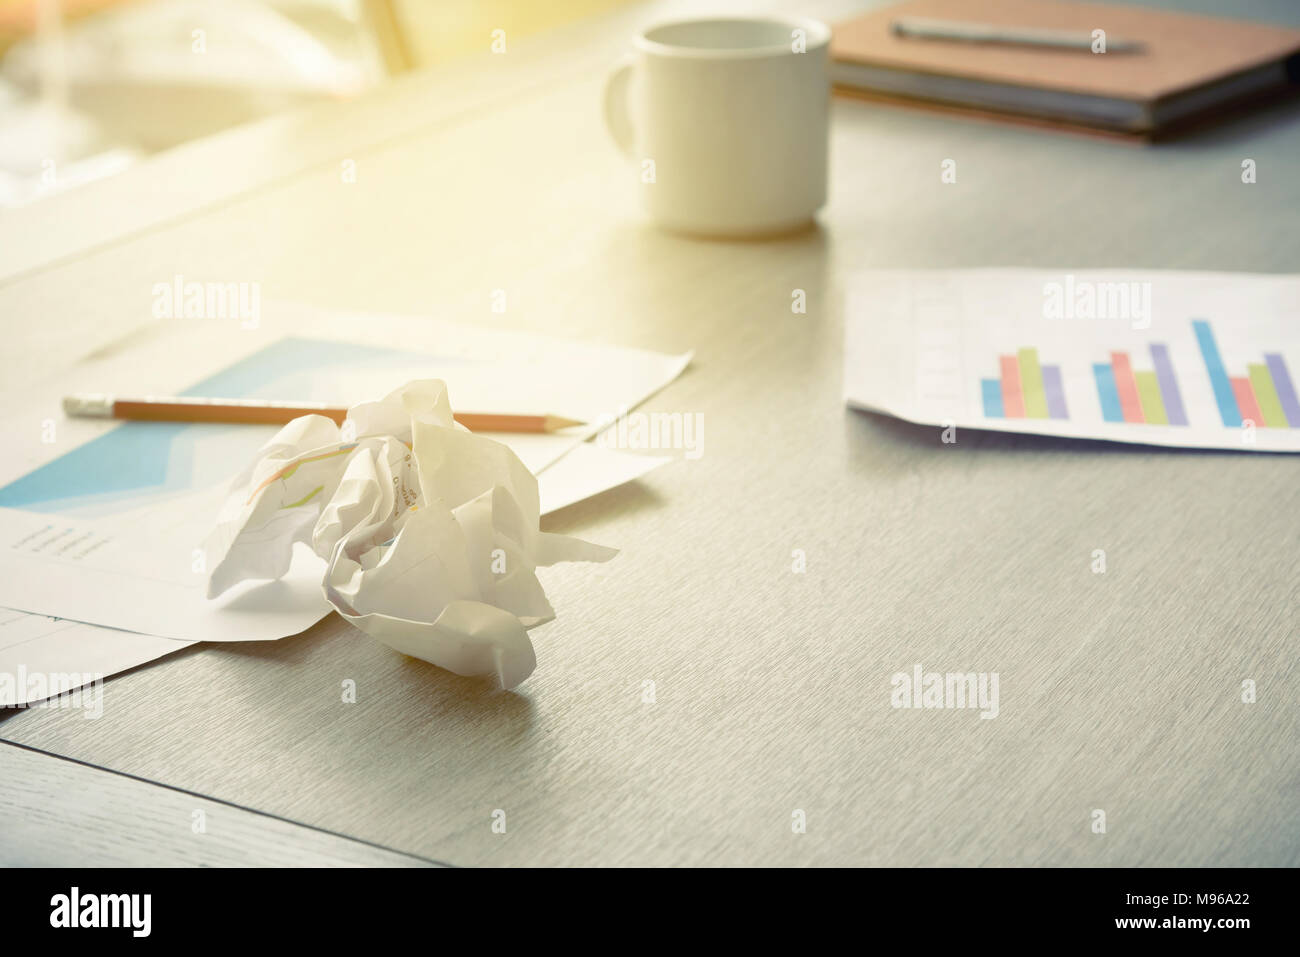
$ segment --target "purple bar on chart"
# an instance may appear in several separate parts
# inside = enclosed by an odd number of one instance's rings
[[[1053,419],[1068,419],[1063,391],[1060,367],[1056,365],[1045,365],[1041,367],[1041,372],[1048,409],[1049,417]]]
[[[1188,425],[1186,415],[1167,347],[1164,343],[1153,343],[1150,347],[1153,364],[1157,377],[1168,423],[1172,425]]]
[[[1289,374],[1286,364],[1280,354],[1265,354],[1265,359],[1276,391],[1289,425],[1294,428],[1300,427],[1300,402],[1297,398],[1296,388]]]

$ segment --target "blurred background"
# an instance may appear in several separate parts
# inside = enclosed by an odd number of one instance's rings
[[[0,209],[27,204],[66,188],[119,172],[151,153],[312,101],[354,97],[405,72],[489,51],[494,43],[508,42],[631,0],[0,0]]]

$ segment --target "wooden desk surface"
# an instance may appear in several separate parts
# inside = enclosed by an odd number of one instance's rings
[[[0,369],[15,390],[81,355],[124,346],[148,318],[151,284],[174,276],[262,282],[263,294],[350,309],[423,313],[671,351],[696,349],[695,365],[646,408],[704,414],[703,454],[549,518],[544,526],[623,548],[610,565],[558,567],[544,577],[559,619],[533,632],[540,667],[514,694],[401,657],[333,618],[280,643],[197,647],[107,681],[101,720],[55,711],[12,712],[0,721],[3,738],[420,856],[454,864],[1300,864],[1296,548],[1300,541],[1300,484],[1294,457],[1157,450],[968,432],[946,447],[935,430],[844,410],[840,395],[843,292],[860,267],[1002,265],[1300,271],[1300,108],[1272,107],[1176,144],[1147,148],[844,101],[833,106],[832,197],[817,230],[772,243],[715,243],[661,235],[637,216],[634,174],[605,138],[598,109],[603,74],[633,26],[685,8],[671,3],[632,9],[528,45],[404,82],[368,101],[275,120],[164,156],[123,177],[0,220],[0,313],[6,345]],[[1000,672],[1001,716],[891,709],[889,675],[920,662],[930,669]],[[1298,24],[1300,13],[1283,2],[1251,3],[1249,15]],[[940,185],[942,159],[957,159],[958,184]],[[808,314],[790,314],[792,289],[807,290]],[[489,311],[494,288],[508,290],[508,313]],[[358,703],[340,703],[342,679],[357,681]],[[1255,159],[1259,182],[1242,185],[1240,162]],[[1240,702],[1244,678],[1258,681],[1258,703]],[[1107,574],[1090,572],[1094,548],[1107,549]],[[1090,832],[1092,810],[1107,812],[1107,834]],[[813,4],[832,20],[854,3]],[[340,163],[355,160],[357,183],[341,182]],[[493,810],[507,811],[506,834],[492,833]],[[806,552],[807,573],[792,573],[792,550]],[[806,812],[807,834],[791,833],[794,810]]]

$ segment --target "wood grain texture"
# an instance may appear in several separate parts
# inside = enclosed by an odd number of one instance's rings
[[[696,363],[646,408],[704,414],[703,455],[551,516],[543,526],[623,548],[611,564],[544,570],[558,620],[532,632],[540,667],[514,694],[401,657],[332,617],[302,636],[268,644],[194,648],[108,681],[100,721],[54,711],[12,713],[0,725],[3,737],[452,864],[978,864],[1177,865],[1300,864],[1296,547],[1300,540],[1300,490],[1294,457],[1173,451],[967,431],[946,447],[936,430],[844,410],[840,393],[844,292],[858,268],[999,265],[1299,271],[1300,110],[1283,104],[1179,142],[1148,149],[842,100],[833,109],[831,199],[817,229],[770,243],[714,243],[660,234],[635,211],[636,170],[622,162],[600,127],[600,82],[631,26],[684,8],[664,3],[602,20],[518,93],[457,114],[429,106],[425,125],[381,96],[343,129],[315,120],[313,148],[335,158],[303,168],[283,141],[273,151],[254,129],[248,151],[294,170],[255,190],[26,272],[0,287],[7,371],[18,385],[85,352],[123,347],[146,318],[151,284],[174,275],[263,282],[263,295],[364,310],[419,312],[675,352],[695,348]],[[1000,672],[1001,716],[891,709],[889,676],[918,662],[931,669]],[[81,214],[90,222],[128,201],[113,182],[81,193]],[[1300,23],[1287,4],[1253,3],[1249,14]],[[357,159],[358,183],[341,185],[336,159]],[[1257,160],[1259,183],[1240,183],[1241,158]],[[507,315],[489,311],[493,288],[509,290]],[[942,159],[957,159],[958,184],[940,184]],[[196,152],[189,176],[222,176]],[[1258,703],[1240,703],[1242,679],[1258,681]],[[1107,811],[1108,834],[1089,832],[1093,808]],[[807,290],[808,314],[790,314],[794,288]],[[357,704],[340,703],[342,679],[357,681]],[[1107,574],[1089,571],[1094,548],[1107,549]],[[809,4],[832,20],[856,5]],[[807,553],[807,573],[791,573],[792,549]],[[793,810],[807,812],[807,834],[791,833]],[[507,833],[491,832],[493,810],[507,811]],[[426,77],[431,100],[450,80]]]
[[[0,866],[121,867],[152,866],[311,866],[426,867],[436,863],[118,774],[7,743],[0,743]]]

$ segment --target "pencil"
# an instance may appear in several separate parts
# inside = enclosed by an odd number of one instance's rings
[[[284,424],[300,416],[314,414],[325,416],[342,425],[348,409],[318,403],[196,397],[118,397],[106,394],[80,393],[63,398],[63,411],[70,416],[170,422],[244,424]],[[547,433],[585,423],[577,420],[551,415],[463,412],[454,412],[456,422],[475,432],[514,432]]]
[[[970,22],[921,17],[904,17],[890,22],[892,33],[899,36],[973,43],[1001,44],[1091,50],[1095,41],[1091,32],[1023,27],[1011,27],[979,22]],[[1105,44],[1105,52],[1138,52],[1144,49],[1142,42],[1110,37]]]

